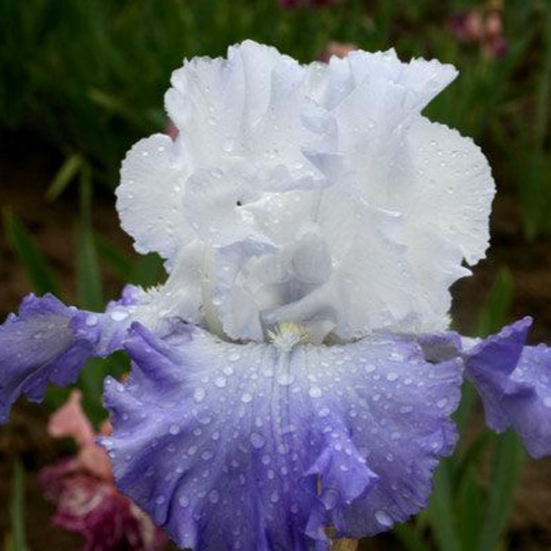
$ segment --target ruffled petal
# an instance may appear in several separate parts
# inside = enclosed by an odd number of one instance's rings
[[[532,346],[524,346],[531,323],[531,319],[527,318],[506,327],[498,334],[488,338],[466,352],[466,376],[473,382],[483,400],[487,425],[497,432],[502,432],[510,428],[514,429],[520,436],[530,455],[537,458],[551,453],[551,348],[544,345]]]
[[[133,319],[150,319],[143,310],[137,307],[138,302],[148,297],[135,287],[130,286],[125,289],[121,300],[110,303],[103,314],[78,310],[72,306],[67,306],[50,294],[40,298],[30,295],[23,300],[18,315],[12,314],[0,328],[0,422],[6,422],[13,403],[24,393],[30,401],[37,402],[42,400],[48,384],[64,387],[76,382],[80,372],[90,357],[106,357],[119,348]]]
[[[377,533],[410,516],[426,504],[431,485],[431,475],[440,457],[450,453],[455,443],[455,430],[449,416],[458,404],[461,379],[460,359],[438,364],[426,362],[420,346],[385,335],[343,346],[297,345],[289,351],[282,345],[255,344],[235,345],[217,340],[208,333],[183,325],[163,341],[139,325],[134,325],[126,347],[134,362],[131,378],[125,385],[111,380],[106,383],[106,406],[112,411],[113,436],[103,441],[112,459],[118,487],[140,505],[183,548],[251,551],[280,549],[301,550],[329,546],[323,527],[336,526],[339,535],[356,537]]]
[[[302,87],[306,77],[306,69],[293,59],[280,53],[276,49],[249,41],[229,48],[227,59],[194,58],[172,74],[172,87],[165,96],[167,111],[180,130],[179,139],[192,154],[195,167],[218,166],[222,163],[245,159],[253,163],[261,162],[268,166],[286,167],[294,178],[313,177],[316,170],[303,154],[302,149],[317,148],[319,137],[317,132],[312,132],[312,124],[304,125],[300,114],[305,110],[311,117],[314,111]],[[314,118],[318,120],[322,114],[316,113]]]
[[[42,401],[48,382],[59,386],[66,386],[75,382],[82,367],[93,354],[93,344],[83,336],[77,339],[70,323],[78,313],[77,308],[68,307],[51,295],[40,298],[30,295],[22,303],[18,315],[12,315],[0,328],[0,423],[7,420],[11,406],[21,394],[25,394],[30,401]]]
[[[407,138],[411,157],[408,178],[412,191],[397,199],[396,208],[403,213],[408,222],[405,232],[408,236],[407,245],[414,248],[416,236],[430,229],[435,234],[444,236],[461,251],[462,255],[470,265],[476,264],[484,256],[489,243],[489,217],[495,190],[495,186],[487,159],[472,139],[463,137],[457,131],[420,117],[413,126]]]
[[[393,49],[383,52],[351,51],[345,58],[331,57],[324,80],[315,82],[314,95],[322,104],[332,109],[349,99],[349,96],[355,89],[369,83],[373,89],[374,104],[366,103],[368,120],[378,117],[383,105],[390,107],[393,100],[389,97],[400,93],[401,101],[395,105],[402,114],[414,109],[419,112],[458,76],[458,71],[452,65],[442,64],[436,60],[413,59],[408,63],[401,62],[395,51]],[[313,69],[319,71],[319,65]],[[390,108],[387,114],[391,114]]]
[[[117,208],[123,229],[134,238],[136,250],[141,253],[158,252],[164,259],[173,258],[177,251],[193,240],[194,234],[183,213],[183,198],[185,183],[191,172],[188,155],[180,144],[176,144],[165,134],[157,134],[140,141],[129,151],[122,165],[121,174],[121,181],[116,191],[117,199]]]

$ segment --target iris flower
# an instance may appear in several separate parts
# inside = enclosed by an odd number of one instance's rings
[[[450,416],[457,409],[463,379],[471,379],[483,399],[488,426],[497,431],[515,428],[534,457],[551,452],[551,349],[524,345],[531,320],[524,319],[483,341],[468,340],[449,330],[450,286],[483,257],[489,242],[488,221],[495,187],[487,160],[473,141],[422,116],[422,109],[458,75],[454,66],[418,59],[403,64],[393,52],[352,52],[345,58],[303,65],[271,48],[248,41],[230,48],[226,59],[195,58],[174,73],[165,99],[167,112],[179,131],[176,140],[158,133],[135,144],[123,162],[117,204],[123,228],[133,237],[138,253],[156,252],[166,259],[167,281],[153,290],[130,287],[102,313],[80,311],[52,297],[28,297],[0,329],[0,416],[6,421],[11,404],[22,394],[38,402],[49,382],[61,386],[73,383],[86,360],[124,348],[133,362],[128,381],[105,380],[105,405],[110,411],[114,434],[101,440],[109,454],[118,488],[136,502],[181,548],[256,551],[327,549],[329,526],[337,537],[359,538],[376,534],[410,518],[427,504],[435,468],[455,447],[458,432]]]

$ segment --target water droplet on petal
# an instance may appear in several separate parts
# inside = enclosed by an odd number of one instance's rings
[[[247,393],[244,393],[241,397],[241,401],[246,404],[251,402],[253,398],[251,394]]]
[[[110,317],[115,321],[121,321],[125,320],[128,316],[128,313],[122,310],[116,310],[112,312],[111,311]]]
[[[206,393],[205,389],[201,388],[197,388],[194,393],[194,398],[195,402],[199,403],[203,401],[205,399]]]
[[[375,517],[378,523],[382,525],[383,526],[388,527],[392,526],[393,522],[391,517],[385,511],[381,510],[377,510],[375,513]]]
[[[290,386],[295,380],[295,376],[289,373],[283,372],[285,373],[280,373],[277,378],[277,381],[279,385],[284,386]]]
[[[218,388],[222,388],[226,387],[227,381],[228,380],[224,377],[220,376],[215,379],[214,383]]]
[[[309,391],[309,393],[310,397],[314,398],[318,398],[322,396],[323,392],[322,392],[321,388],[317,387],[311,387]]]
[[[254,448],[259,449],[263,447],[265,443],[265,438],[260,434],[255,432],[251,434],[250,439],[251,444]]]
[[[97,325],[99,321],[98,316],[94,315],[91,315],[87,317],[86,321],[86,325],[90,327],[96,326]]]

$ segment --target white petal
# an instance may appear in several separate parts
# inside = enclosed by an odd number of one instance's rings
[[[443,125],[430,122],[421,117],[412,128],[408,136],[408,142],[412,152],[412,166],[409,172],[411,192],[401,205],[401,209],[407,221],[408,246],[414,247],[417,233],[430,229],[445,236],[450,242],[458,247],[469,264],[474,264],[484,257],[489,243],[489,218],[495,187],[488,162],[478,146],[469,138],[462,137],[458,132]]]
[[[494,188],[488,163],[478,148],[458,133],[424,119],[420,113],[427,103],[453,80],[458,72],[451,66],[421,59],[402,64],[394,51],[373,53],[355,52],[344,58],[305,66],[271,48],[249,41],[229,49],[227,59],[196,58],[173,74],[171,87],[166,96],[166,108],[180,131],[176,143],[159,134],[137,144],[125,161],[117,200],[123,226],[134,238],[139,252],[159,251],[174,271],[166,285],[167,311],[195,321],[236,340],[262,340],[273,323],[291,321],[307,326],[320,340],[330,331],[342,340],[355,339],[381,328],[416,331],[444,328],[448,322],[451,283],[469,273],[462,262],[473,264],[482,258],[488,244],[488,220]]]
[[[158,252],[165,258],[172,257],[179,246],[184,245],[194,237],[183,213],[183,192],[189,169],[185,155],[167,135],[156,134],[135,144],[124,160],[121,171],[121,184],[116,190],[118,210],[122,227],[134,238],[136,250],[141,253]]]

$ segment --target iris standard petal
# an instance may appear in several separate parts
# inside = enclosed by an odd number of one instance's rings
[[[518,432],[530,455],[537,458],[551,453],[551,348],[544,345],[532,346],[524,346],[532,321],[529,317],[505,328],[498,334],[483,341],[466,352],[466,376],[473,382],[483,401],[488,426],[499,433],[511,428]]]
[[[324,527],[335,526],[339,535],[359,536],[377,533],[408,517],[427,504],[432,472],[441,456],[451,453],[456,435],[449,416],[458,404],[461,379],[460,359],[434,365],[425,360],[420,346],[385,335],[342,346],[285,345],[285,339],[269,344],[236,345],[220,341],[204,331],[183,324],[169,337],[160,339],[138,324],[134,324],[126,348],[135,363],[129,381],[124,385],[111,380],[106,385],[106,406],[111,410],[114,434],[103,442],[111,456],[118,487],[153,517],[181,547],[197,549],[289,550],[310,549],[315,544],[328,546]]]

